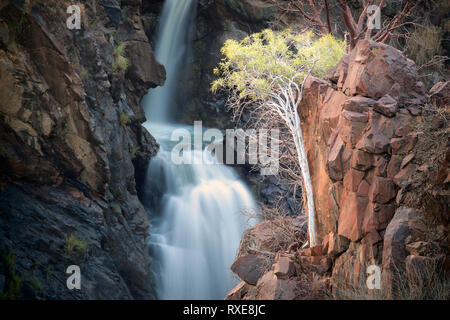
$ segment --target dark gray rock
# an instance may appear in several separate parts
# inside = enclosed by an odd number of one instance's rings
[[[65,28],[65,18],[58,15],[57,11],[45,10],[47,3],[43,0],[33,1],[32,16],[24,12],[19,5],[0,4],[0,27],[18,19],[23,15],[28,18],[19,37],[1,37],[0,54],[0,100],[10,102],[0,105],[0,113],[7,115],[8,122],[3,116],[0,121],[0,272],[9,282],[9,274],[13,271],[25,279],[20,286],[19,299],[151,299],[155,297],[146,240],[149,224],[144,208],[137,195],[137,185],[141,185],[149,159],[157,153],[158,146],[155,140],[140,124],[145,120],[139,101],[149,88],[164,83],[164,68],[155,61],[148,39],[140,25],[131,26],[131,20],[140,21],[139,0],[119,1],[96,1],[86,4],[82,30],[71,31]],[[128,43],[126,54],[139,72],[123,72],[115,70],[114,48],[122,41]],[[67,290],[65,270],[71,265],[78,265],[81,270],[81,290]],[[76,236],[81,246],[72,250],[67,246],[71,235]],[[14,258],[14,264],[5,264],[5,255]],[[119,29],[112,33],[102,26]],[[14,48],[13,52],[5,53],[5,47]]]

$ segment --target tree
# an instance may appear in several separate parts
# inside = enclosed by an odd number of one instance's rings
[[[362,39],[371,39],[378,42],[388,42],[395,30],[408,24],[415,24],[411,21],[404,22],[405,19],[410,16],[421,0],[414,1],[410,0],[406,0],[401,11],[399,12],[391,19],[386,20],[381,29],[374,33],[372,28],[368,28],[369,22],[373,22],[377,14],[381,14],[381,9],[386,4],[386,0],[362,0],[362,10],[359,16],[355,18],[350,8],[347,0],[334,0],[336,6],[340,13],[349,36],[349,51],[354,48],[357,42]],[[308,22],[317,27],[317,35],[333,34],[333,29],[330,14],[332,0],[270,0],[283,12],[290,12],[297,13],[304,17]],[[378,8],[374,13],[369,10],[375,4]]]
[[[280,142],[285,143],[287,154],[292,154],[285,159],[295,160],[295,165],[288,161],[284,167],[291,177],[296,177],[295,168],[300,169],[308,215],[308,226],[309,242],[312,247],[316,244],[314,199],[308,162],[304,144],[298,108],[303,96],[303,86],[309,75],[322,76],[338,63],[345,53],[345,43],[335,39],[329,34],[317,39],[312,32],[294,34],[289,30],[277,32],[268,29],[258,33],[254,34],[239,42],[228,39],[221,50],[225,57],[213,72],[220,77],[211,84],[213,93],[221,88],[228,89],[231,93],[229,105],[234,112],[235,117],[239,119],[245,108],[248,113],[253,125],[259,127],[263,124],[267,124],[273,127],[283,123],[289,136],[280,136]],[[294,151],[290,147],[290,142],[294,143]]]

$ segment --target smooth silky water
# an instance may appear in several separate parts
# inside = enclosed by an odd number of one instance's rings
[[[151,91],[142,102],[150,122],[143,124],[160,143],[160,150],[156,157],[151,160],[146,178],[144,197],[144,202],[149,212],[151,225],[148,243],[152,254],[152,259],[156,261],[156,288],[159,299],[223,299],[228,291],[237,283],[230,270],[238,248],[243,231],[252,223],[242,212],[256,208],[252,195],[233,169],[217,162],[209,152],[198,150],[182,155],[187,159],[209,160],[211,164],[187,164],[175,165],[171,159],[171,152],[177,141],[171,141],[171,134],[176,129],[183,128],[193,132],[193,127],[173,124],[169,113],[176,112],[172,101],[177,89],[177,73],[184,62],[190,45],[189,32],[195,17],[196,0],[166,0],[161,18],[155,56],[167,68],[167,80],[165,86]]]

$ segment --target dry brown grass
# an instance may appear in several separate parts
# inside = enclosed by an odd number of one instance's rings
[[[429,26],[421,27],[419,28],[408,37],[406,43],[406,53],[408,57],[415,61],[418,66],[422,66],[426,64],[436,56],[439,56],[443,54],[443,50],[441,45],[443,33],[442,28],[430,25]]]
[[[274,254],[280,251],[287,251],[291,245],[296,245],[299,247],[307,241],[306,226],[306,217],[303,223],[298,223],[300,219],[291,217],[280,212],[279,210],[262,205],[261,211],[257,212],[244,212],[243,214],[250,218],[256,218],[262,221],[259,226],[255,226],[247,230],[242,237],[240,246],[238,252],[238,257],[248,252],[248,248],[251,248],[268,252]],[[255,234],[255,228],[260,228],[260,231]],[[259,236],[257,236],[263,234],[264,240]]]
[[[370,290],[366,284],[366,278],[361,277],[357,285],[353,286],[349,285],[347,280],[341,277],[332,279],[332,292],[330,291],[328,295],[331,299],[338,300],[384,300],[388,299],[397,300],[450,300],[450,275],[443,270],[441,262],[435,262],[438,260],[431,260],[427,264],[426,262],[422,268],[410,267],[409,273],[404,267],[394,267],[393,276],[392,291],[383,286],[383,281],[381,288]]]
[[[440,107],[433,104],[428,104],[421,109],[423,109],[423,117],[414,130],[418,135],[418,141],[413,150],[414,156],[413,163],[417,165],[418,170],[415,171],[410,180],[410,184],[406,189],[402,202],[408,206],[415,208],[425,213],[428,220],[428,224],[435,226],[448,224],[448,216],[446,212],[448,201],[448,191],[442,180],[446,178],[446,160],[450,138],[450,132],[449,119],[450,109],[444,105]]]

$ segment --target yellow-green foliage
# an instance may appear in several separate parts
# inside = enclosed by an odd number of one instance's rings
[[[123,128],[124,127],[130,122],[131,115],[125,113],[121,113],[120,116],[120,124]]]
[[[132,158],[133,159],[135,159],[137,154],[138,151],[139,153],[140,147],[141,146],[129,146],[129,151]]]
[[[114,70],[117,71],[126,71],[130,65],[130,64],[129,60],[125,57],[121,56],[118,56],[116,60],[116,65],[114,66]]]
[[[81,67],[80,70],[79,75],[81,79],[82,80],[86,80],[89,74],[89,72],[83,67]]]
[[[125,54],[126,45],[124,43],[120,44],[114,48],[114,53],[113,53],[116,60],[116,64],[113,67],[114,71],[125,71],[130,65],[130,63],[128,59],[124,56]]]
[[[65,246],[65,251],[70,254],[77,252],[79,253],[86,254],[88,250],[88,246],[87,242],[79,238],[76,235],[72,234],[65,238],[66,243]]]
[[[125,51],[125,45],[126,44],[122,43],[118,45],[114,48],[114,54],[115,56],[120,55],[124,55]]]
[[[221,51],[225,57],[214,70],[215,75],[220,77],[212,83],[211,91],[215,92],[221,88],[227,88],[237,90],[241,97],[262,98],[263,92],[273,89],[281,82],[271,80],[270,76],[280,76],[284,78],[291,79],[299,83],[306,77],[310,69],[314,66],[311,74],[321,77],[339,62],[345,52],[345,43],[335,39],[331,34],[317,39],[311,31],[303,33],[295,33],[290,30],[278,32],[267,29],[259,33],[252,34],[241,41],[227,40]]]

